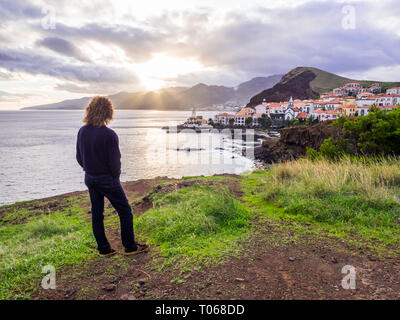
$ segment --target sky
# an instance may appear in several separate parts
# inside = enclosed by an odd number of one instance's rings
[[[160,0],[133,1],[120,0],[0,0],[0,110],[13,109],[100,94],[107,95],[123,91],[134,92],[172,86],[192,86],[198,83],[235,86],[254,77],[285,73],[296,66],[309,66],[357,79],[400,81],[400,0],[323,1],[319,0]]]

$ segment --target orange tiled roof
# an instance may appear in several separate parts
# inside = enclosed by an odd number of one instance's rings
[[[215,116],[220,117],[224,117],[222,116],[229,117],[234,117],[234,115],[226,113],[222,113],[224,114],[218,114]]]
[[[308,117],[306,113],[304,112],[299,113],[296,117],[296,118],[301,119],[307,119]]]

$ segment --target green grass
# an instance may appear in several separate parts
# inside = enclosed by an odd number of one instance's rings
[[[309,222],[322,227],[330,234],[336,236],[357,239],[361,242],[369,241],[368,247],[378,249],[391,247],[395,248],[400,244],[398,219],[400,218],[400,162],[396,159],[383,159],[371,161],[363,161],[346,158],[336,162],[331,162],[327,160],[321,160],[314,162],[307,160],[277,164],[266,171],[259,171],[246,176],[243,180],[244,189],[248,191],[245,199],[251,206],[280,219],[294,220],[300,223]]]
[[[161,254],[167,258],[166,265],[178,259],[182,262],[219,262],[225,257],[233,254],[239,250],[241,241],[250,233],[251,212],[231,195],[227,188],[221,187],[193,186],[164,195],[158,195],[154,200],[154,208],[134,219],[135,227],[150,243],[158,246]]]
[[[43,267],[50,264],[56,268],[56,273],[61,267],[78,263],[92,254],[95,245],[90,226],[84,219],[84,211],[79,208],[71,208],[64,212],[56,212],[50,215],[44,215],[30,218],[25,223],[17,225],[0,225],[0,299],[19,298],[27,298],[33,291],[35,287],[45,275],[41,273]]]
[[[251,236],[263,235],[266,239],[266,245],[291,245],[307,236],[307,241],[327,236],[343,240],[352,248],[365,248],[383,256],[399,257],[400,179],[400,161],[396,158],[365,160],[346,158],[336,162],[325,160],[312,161],[302,160],[273,165],[267,170],[256,171],[238,178],[229,178],[240,184],[245,195],[242,199],[236,199],[224,185],[225,177],[191,177],[186,180],[215,180],[217,185],[196,185],[180,189],[167,194],[153,194],[154,207],[140,216],[134,216],[134,223],[137,236],[153,246],[163,259],[155,261],[160,269],[171,264],[182,270],[179,277],[172,280],[177,285],[185,281],[184,273],[204,265],[217,264],[239,254],[242,249],[242,243]],[[0,299],[28,298],[43,277],[42,266],[51,265],[59,272],[66,266],[79,265],[95,255],[93,248],[96,246],[87,217],[87,194],[64,200],[63,211],[49,212],[45,203],[36,210],[34,216],[30,209],[34,204],[2,207],[2,221],[0,225]],[[113,257],[106,275],[112,278],[116,276],[115,265],[128,269],[129,263],[123,257]],[[120,220],[111,207],[106,209],[106,228],[115,228]],[[264,221],[274,228],[264,232]],[[288,228],[292,231],[286,236],[281,230]],[[82,292],[83,296],[90,296],[90,292]]]

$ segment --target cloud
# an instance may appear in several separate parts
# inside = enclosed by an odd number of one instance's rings
[[[93,84],[89,83],[77,85],[76,83],[70,82],[63,82],[61,83],[57,83],[54,89],[58,91],[66,91],[71,93],[88,94],[114,94],[120,91],[135,91],[145,90],[140,83],[131,83],[127,84],[121,83],[109,83]]]
[[[40,23],[41,12],[39,4],[44,1],[0,1],[0,15],[10,26],[12,18],[19,20],[13,28],[17,28],[21,17],[26,17],[23,27],[27,30],[27,43],[23,43],[20,37],[7,37],[6,46],[0,49],[0,66],[10,72],[24,72],[34,75],[40,74],[52,77],[56,80],[55,90],[79,93],[89,93],[129,86],[139,86],[139,80],[131,64],[147,62],[156,54],[179,58],[196,60],[204,66],[204,70],[163,80],[181,85],[192,85],[198,82],[212,84],[235,85],[256,76],[285,73],[296,66],[312,66],[336,73],[382,78],[385,70],[399,65],[400,38],[399,21],[400,5],[398,1],[349,1],[355,8],[357,21],[355,30],[347,30],[342,27],[343,14],[342,9],[346,4],[341,1],[301,1],[295,5],[267,7],[257,0],[256,6],[246,6],[247,10],[236,10],[225,1],[226,6],[193,7],[179,10],[161,6],[152,15],[140,16],[126,9],[122,15],[113,17],[121,8],[108,1],[96,5],[91,2],[64,0],[55,4],[57,15],[56,29],[43,30]],[[396,80],[396,72],[387,73],[388,80]],[[75,5],[82,2],[82,6]],[[8,29],[6,35],[11,34]]]
[[[31,4],[25,0],[15,0],[11,1],[7,0],[0,0],[0,16],[2,21],[20,19],[38,18],[43,16],[42,11],[41,13],[41,8],[35,5]]]
[[[0,70],[0,81],[7,81],[13,79],[14,77],[13,73],[12,73],[8,71],[4,72]]]
[[[37,96],[36,94],[24,93],[25,94],[16,93],[12,93],[4,91],[0,91],[0,102],[18,102],[23,98],[27,98]]]
[[[50,30],[44,31],[48,34],[57,34],[58,36],[76,41],[95,41],[104,45],[111,45],[116,46],[124,50],[126,56],[130,58],[132,62],[136,63],[146,61],[151,58],[151,54],[166,47],[169,40],[169,35],[157,30],[153,30],[151,31],[136,27],[124,25],[112,25],[104,23],[90,23],[80,27],[67,26],[67,25],[60,23],[57,26],[56,30]]]
[[[77,64],[67,63],[61,60],[51,56],[43,55],[32,50],[26,50],[22,51],[6,49],[0,49],[0,67],[12,71],[24,72],[35,75],[40,74],[50,76],[61,79],[70,80],[74,80],[82,82],[105,83],[134,83],[138,81],[137,75],[121,68],[89,64]]]
[[[53,37],[49,37],[38,41],[37,42],[38,45],[42,46],[62,55],[69,57],[72,57],[80,61],[85,62],[90,62],[90,59],[89,59],[72,43],[66,40],[59,38]]]
[[[130,25],[93,22],[79,26],[69,26],[65,24],[58,24],[56,30],[49,30],[44,32],[54,34],[77,43],[88,41],[96,41],[104,45],[111,45],[122,49],[131,62],[141,62],[149,60],[153,54],[160,52],[183,58],[187,57],[196,58],[206,67],[213,68],[216,73],[223,71],[227,73],[227,83],[240,76],[247,78],[257,75],[284,73],[296,66],[313,66],[333,72],[359,72],[379,66],[386,67],[397,63],[400,46],[399,36],[376,25],[371,13],[378,4],[367,2],[357,2],[353,4],[356,10],[357,26],[355,30],[347,30],[342,27],[344,3],[311,1],[297,6],[270,9],[262,7],[246,12],[227,10],[221,14],[209,8],[203,8],[180,11],[165,11],[162,15],[148,17],[141,21],[134,19],[135,26]],[[399,5],[393,2],[387,2],[397,8],[392,12],[386,9],[384,18],[393,17]],[[218,78],[219,76],[210,77],[209,72],[201,72],[209,78]],[[198,79],[195,75],[187,75],[187,79]]]

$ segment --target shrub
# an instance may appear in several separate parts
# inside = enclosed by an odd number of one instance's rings
[[[400,107],[390,112],[383,111],[377,108],[372,108],[367,116],[359,117],[353,120],[345,119],[339,119],[334,124],[343,128],[343,131],[348,139],[347,142],[351,144],[351,148],[355,149],[357,153],[368,155],[374,155],[385,154],[383,155],[393,154],[397,155],[400,154]]]

